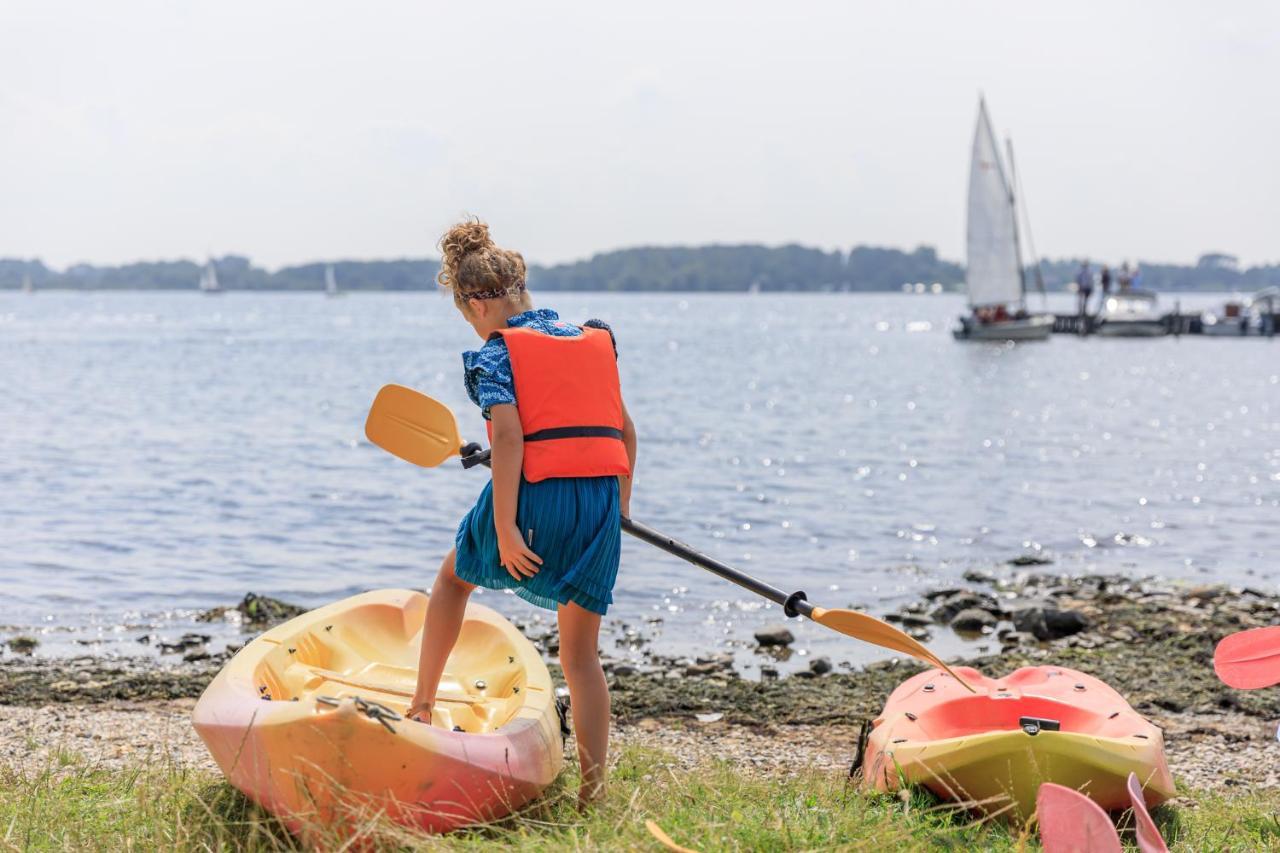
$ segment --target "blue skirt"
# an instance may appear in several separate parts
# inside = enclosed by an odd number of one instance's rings
[[[533,577],[516,580],[501,566],[492,508],[492,480],[485,486],[474,507],[464,517],[457,532],[455,573],[463,581],[490,589],[512,589],[520,597],[540,607],[552,610],[571,601],[590,611],[604,615],[610,605],[620,559],[621,526],[618,479],[614,476],[583,478],[554,478],[531,483],[521,479],[516,516],[517,524],[531,550],[543,560],[539,572]]]

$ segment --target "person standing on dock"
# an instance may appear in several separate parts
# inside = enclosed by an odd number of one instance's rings
[[[1124,293],[1130,290],[1132,282],[1132,277],[1128,261],[1123,263],[1118,276],[1118,291]]]
[[[1084,316],[1087,312],[1088,303],[1093,289],[1093,276],[1087,258],[1082,264],[1076,277],[1077,291],[1079,299],[1078,314]]]
[[[1100,313],[1110,293],[1112,281],[1111,271],[1107,265],[1103,265],[1100,272],[1100,301],[1099,311]]]

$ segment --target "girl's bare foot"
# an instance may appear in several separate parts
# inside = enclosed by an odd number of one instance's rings
[[[580,787],[578,796],[577,807],[579,813],[584,814],[604,802],[606,793],[606,786],[602,783],[589,784],[584,782]]]

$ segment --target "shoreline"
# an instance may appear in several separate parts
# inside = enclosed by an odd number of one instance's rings
[[[887,617],[920,634],[939,625],[974,627],[1002,651],[953,661],[995,675],[1047,661],[1088,672],[1114,686],[1138,711],[1166,730],[1166,747],[1180,782],[1197,787],[1280,788],[1280,763],[1263,754],[1279,750],[1273,729],[1280,718],[1280,690],[1236,691],[1218,682],[1212,668],[1212,650],[1221,636],[1250,627],[1280,623],[1280,596],[1222,585],[1184,585],[1156,579],[1028,573],[1011,582],[974,572],[966,586],[930,591]],[[620,743],[669,744],[681,754],[728,757],[766,774],[784,765],[796,737],[814,745],[823,765],[836,767],[839,748],[851,761],[858,724],[877,715],[892,688],[924,666],[906,658],[890,657],[851,673],[825,671],[816,659],[809,670],[756,681],[741,678],[728,655],[676,659],[648,650],[645,664],[605,659]],[[138,753],[127,733],[144,731],[146,744],[183,744],[184,762],[213,768],[186,720],[193,702],[230,654],[195,655],[173,665],[154,658],[27,658],[8,651],[0,660],[0,706],[7,706],[0,729],[0,758],[30,765],[24,754],[54,755],[60,744],[112,760]],[[554,635],[541,635],[536,642],[545,653],[555,648]],[[292,613],[284,608],[262,623],[263,627]],[[103,717],[114,734],[101,735]]]
[[[1135,705],[1167,710],[1241,707],[1280,714],[1280,699],[1267,699],[1268,691],[1235,691],[1218,682],[1212,670],[1212,651],[1220,637],[1248,628],[1280,623],[1280,595],[1256,588],[1094,574],[1076,576],[1033,569],[1009,578],[972,570],[959,585],[928,590],[882,617],[928,644],[936,632],[952,632],[968,641],[974,653],[949,656],[948,663],[973,666],[990,674],[1044,661],[1082,669],[1089,663]],[[628,625],[628,638],[642,656],[613,657],[602,647],[601,659],[612,684],[624,694],[652,693],[648,698],[624,701],[614,712],[623,719],[686,711],[694,697],[747,690],[766,698],[789,693],[793,700],[768,705],[772,722],[816,722],[805,714],[802,695],[816,690],[855,699],[858,693],[884,692],[925,665],[886,651],[883,658],[858,669],[836,672],[815,655],[807,670],[774,673],[770,663],[791,656],[790,642],[759,641],[795,622],[780,618],[756,631],[753,667],[765,669],[761,679],[744,680],[732,656],[719,652],[697,657],[668,655],[651,647],[661,625]],[[305,611],[300,607],[250,593],[239,603],[206,610],[196,621],[235,620],[243,626],[242,641],[215,652],[206,646],[207,635],[187,634],[168,645],[168,656],[40,656],[0,647],[0,705],[30,705],[195,698],[237,650],[259,633]],[[553,626],[518,622],[557,675],[558,637]],[[1184,670],[1172,666],[1173,661],[1204,663]],[[1183,689],[1175,689],[1160,674],[1166,670]],[[1151,650],[1144,658],[1133,647]],[[760,720],[756,708],[749,719]]]

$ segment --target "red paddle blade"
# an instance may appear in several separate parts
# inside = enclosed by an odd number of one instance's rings
[[[1258,689],[1280,684],[1280,625],[1247,630],[1225,637],[1217,646],[1214,657],[1214,667],[1219,679],[1229,686],[1239,689]]]
[[[1037,792],[1037,815],[1042,845],[1045,853],[1121,853],[1122,849],[1118,834],[1107,813],[1089,798],[1072,789],[1052,783],[1043,783]]]
[[[1127,786],[1134,814],[1135,828],[1137,843],[1141,853],[1168,853],[1168,849],[1146,806],[1141,784],[1136,774],[1131,771],[1127,781]]]

